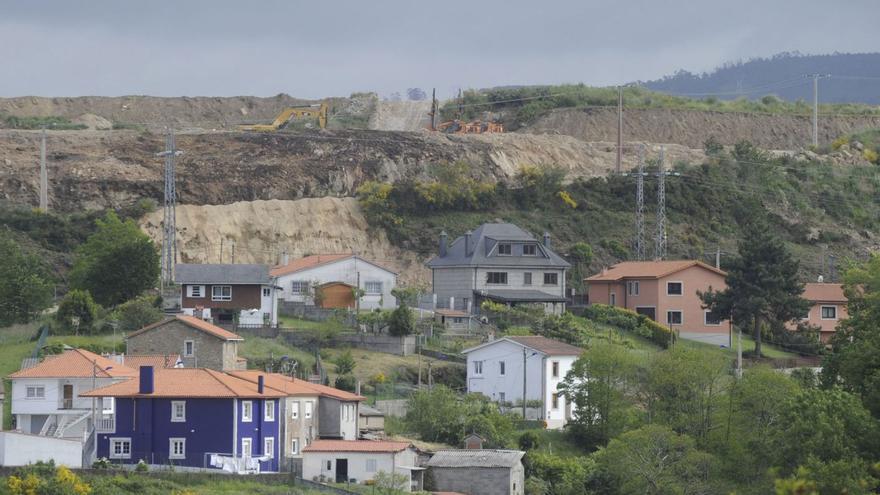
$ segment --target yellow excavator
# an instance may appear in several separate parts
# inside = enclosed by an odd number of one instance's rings
[[[328,106],[325,102],[318,105],[308,105],[288,107],[281,111],[271,124],[260,124],[240,125],[239,129],[245,131],[268,132],[274,132],[286,126],[292,119],[303,118],[317,118],[319,127],[322,129],[326,128],[327,120]]]

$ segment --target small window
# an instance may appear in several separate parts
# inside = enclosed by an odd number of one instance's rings
[[[552,393],[551,398],[551,408],[555,410],[560,408],[559,407],[559,394],[557,393]]]
[[[232,287],[228,285],[218,285],[216,286],[212,286],[212,301],[231,301],[232,297]]]
[[[704,310],[704,321],[705,325],[710,326],[717,326],[721,324],[722,319],[720,315],[717,315],[713,312],[709,310]]]
[[[252,454],[252,439],[248,437],[249,438],[242,438],[241,443],[241,455],[244,457],[250,457]]]
[[[169,459],[185,459],[185,448],[186,438],[169,438]]]
[[[190,340],[186,340],[184,343],[184,357],[192,357],[194,354],[194,341]]]
[[[252,401],[242,401],[242,422],[252,422]]]
[[[191,298],[203,298],[205,293],[205,286],[201,285],[188,285],[187,288],[187,296]]]
[[[499,375],[501,376],[505,376],[506,368],[505,363],[504,361],[500,361],[499,364]]]
[[[298,419],[299,417],[299,413],[300,405],[299,401],[293,401],[295,402],[291,402],[291,418],[294,419]]]
[[[299,440],[294,438],[291,442],[291,447],[290,454],[295,455],[299,454]]]
[[[671,310],[667,312],[667,325],[681,325],[683,320],[682,312],[679,310]]]
[[[553,378],[558,378],[559,376],[559,362],[554,360],[551,364],[551,374]]]
[[[609,302],[610,306],[616,306],[616,293],[610,293],[610,295]]]
[[[103,397],[101,400],[101,411],[103,415],[110,415],[114,414],[115,410],[115,397]]]
[[[375,459],[366,459],[365,471],[369,473],[373,473],[377,472],[377,460]]]
[[[294,294],[308,294],[309,290],[309,281],[293,281],[291,284],[291,292]]]
[[[171,401],[171,422],[186,422],[186,401]]]
[[[26,386],[26,399],[45,399],[45,386]]]
[[[267,287],[265,287],[262,289],[262,293],[263,297],[270,297],[271,293],[271,289]]]
[[[367,281],[364,286],[365,290],[365,293],[370,294],[383,294],[383,283],[380,281]]]
[[[552,272],[554,273],[544,273],[544,285],[558,285],[558,273]]]
[[[474,361],[474,374],[477,375],[482,375],[483,367],[483,361]]]
[[[504,403],[506,402],[506,396],[505,392],[500,392],[499,395],[499,402],[503,404]]]
[[[327,460],[326,463],[326,469],[327,471],[331,471],[332,469],[332,460]]]
[[[498,255],[506,255],[508,256],[512,254],[512,248],[511,244],[503,243],[505,244],[499,244],[498,247]]]
[[[508,276],[507,272],[487,272],[487,284],[507,284]]]
[[[307,419],[312,417],[313,409],[313,402],[308,400],[305,404],[305,418],[308,418]]]
[[[639,281],[629,281],[627,283],[628,295],[633,296],[637,296],[639,295],[640,285]]]
[[[837,306],[821,306],[821,319],[826,320],[833,320],[837,319]]]
[[[131,438],[110,438],[110,453],[109,451],[110,458],[121,459],[131,459]]]
[[[523,276],[523,284],[526,285],[531,285],[532,283],[532,273],[530,272],[525,272]]]
[[[275,437],[264,437],[264,446],[263,455],[273,458],[275,457]]]
[[[275,420],[275,403],[272,401],[265,401],[264,406],[264,420],[269,422]]]
[[[667,282],[667,295],[674,296],[679,296],[683,294],[683,282]]]
[[[523,245],[523,255],[526,256],[536,256],[537,254],[537,246],[533,244],[527,244]]]

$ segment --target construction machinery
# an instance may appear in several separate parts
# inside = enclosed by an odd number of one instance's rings
[[[503,124],[489,121],[485,122],[478,120],[469,122],[460,120],[451,120],[440,124],[436,127],[438,131],[453,134],[473,134],[496,133],[504,133]]]
[[[285,127],[292,119],[311,118],[316,118],[321,129],[326,128],[328,111],[328,106],[325,102],[320,104],[296,106],[284,108],[278,115],[271,124],[252,124],[239,126],[239,130],[262,132],[273,132]]]

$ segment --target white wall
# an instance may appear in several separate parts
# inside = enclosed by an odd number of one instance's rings
[[[356,440],[359,432],[358,423],[358,402],[340,402],[340,431],[343,440]]]
[[[573,365],[577,357],[565,356],[548,356],[544,363],[545,366],[544,373],[547,385],[545,389],[544,403],[545,405],[545,418],[549,428],[560,428],[567,422],[566,413],[566,400],[564,396],[559,395],[558,400],[558,408],[552,409],[552,394],[557,393],[558,385],[564,380],[566,375]],[[552,374],[553,361],[559,362],[559,370],[558,377],[554,378]],[[574,405],[572,405],[571,415],[575,410]]]
[[[367,294],[362,297],[360,305],[361,309],[392,309],[396,307],[396,299],[391,294],[391,290],[396,287],[396,274],[359,258],[353,257],[318,266],[291,274],[281,276],[277,278],[276,285],[282,287],[277,296],[284,300],[289,301],[312,303],[309,297],[298,294],[293,294],[291,290],[291,282],[296,281],[302,281],[312,283],[342,282],[354,286],[358,286],[358,272],[360,276],[360,288],[364,289],[367,281],[377,281],[382,282],[382,294]]]
[[[55,464],[75,468],[82,468],[82,442],[6,431],[0,433],[0,466],[22,466],[40,461],[47,462],[54,459]]]
[[[89,378],[71,378],[67,379],[49,378],[42,379],[38,378],[16,378],[12,380],[11,409],[12,414],[48,414],[65,413],[61,410],[63,395],[63,384],[73,384],[73,409],[92,409],[92,399],[79,397],[79,394],[89,391],[94,388],[109,385],[119,380],[108,378],[97,378],[94,382],[97,387],[93,387],[93,380]],[[41,399],[26,399],[26,386],[41,385],[45,387],[45,397]]]
[[[410,471],[401,467],[417,467],[417,454],[411,448],[397,453],[331,452],[303,452],[303,479],[311,480],[322,475],[332,481],[335,480],[336,459],[348,459],[348,478],[356,479],[358,483],[373,479],[377,471],[392,472],[410,477]],[[376,472],[366,472],[367,459],[376,459]],[[409,482],[406,482],[406,491],[409,491]],[[327,461],[330,461],[330,470],[327,469]]]
[[[239,317],[239,323],[246,325],[260,325],[264,323],[263,313],[271,313],[270,321],[272,325],[277,325],[277,303],[278,291],[271,285],[261,286],[261,305],[258,311],[241,310]],[[264,295],[263,293],[265,289],[269,289],[269,295]]]
[[[481,393],[494,401],[500,401],[503,392],[505,401],[515,403],[522,398],[523,384],[523,346],[504,340],[498,339],[491,344],[467,354],[467,384],[469,392]],[[527,400],[542,399],[542,378],[543,368],[542,363],[544,356],[540,354],[533,355],[534,351],[527,349],[526,358],[526,374]],[[475,373],[474,361],[483,361],[481,376]],[[505,376],[500,375],[500,361],[505,361]]]

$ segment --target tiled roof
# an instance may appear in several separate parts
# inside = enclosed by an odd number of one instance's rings
[[[705,263],[695,260],[673,260],[671,261],[631,261],[618,263],[599,273],[585,279],[587,281],[615,281],[627,278],[660,278],[680,271],[693,266],[698,266],[723,276],[727,276],[725,272]]]
[[[260,264],[176,264],[175,269],[175,282],[179,284],[220,284],[243,285],[264,285],[270,283],[269,266]]]
[[[321,254],[319,255],[313,255],[293,260],[286,265],[279,265],[275,266],[271,269],[270,274],[275,277],[291,274],[302,270],[353,257],[353,254]]]
[[[241,379],[256,383],[258,376],[265,376],[264,381],[265,385],[283,393],[287,396],[313,396],[315,395],[334,398],[345,401],[364,401],[365,397],[331,387],[317,384],[275,373],[265,373],[254,370],[244,370],[240,371],[230,371],[229,374]]]
[[[94,377],[105,378],[113,378],[136,377],[138,373],[135,369],[122,365],[111,359],[93,353],[83,349],[73,349],[54,356],[49,356],[36,366],[18,371],[12,374],[7,378],[90,378]]]
[[[566,343],[541,336],[509,336],[499,339],[490,341],[462,351],[463,353],[467,353],[504,341],[512,342],[534,350],[549,356],[580,356],[584,351],[583,349]]]
[[[174,398],[279,398],[286,395],[270,387],[264,387],[264,392],[260,395],[256,383],[236,377],[226,373],[208,369],[196,368],[171,368],[154,370],[154,392],[150,394],[139,394],[139,379],[133,379],[100,388],[81,394],[82,397],[141,397]]]
[[[182,322],[188,326],[224,340],[245,340],[240,336],[196,317],[185,315],[176,315],[174,319],[170,318],[147,326],[129,334],[127,338],[142,334],[156,328],[175,320]]]
[[[813,302],[833,302],[846,303],[848,300],[844,294],[842,284],[836,283],[806,283],[802,297]]]
[[[315,440],[308,446],[303,448],[303,452],[381,452],[394,453],[402,451],[413,445],[409,442],[387,441],[353,440]]]
[[[124,365],[137,371],[142,366],[152,366],[155,368],[170,368],[174,367],[179,358],[179,354],[171,354],[167,355],[124,355],[123,358]]]
[[[470,253],[465,252],[465,236],[458,237],[448,246],[446,255],[442,257],[436,256],[427,263],[428,268],[437,268],[455,266],[507,266],[545,268],[568,268],[570,264],[527,232],[514,224],[506,223],[485,223],[472,232],[471,239]],[[535,244],[538,256],[490,256],[492,250],[496,243],[508,241],[515,243]]]
[[[463,450],[443,450],[437,451],[425,465],[434,468],[458,468],[456,467],[469,468],[473,467],[480,468],[510,468],[516,466],[520,461],[524,455],[524,451],[508,450],[472,449],[465,449]]]

